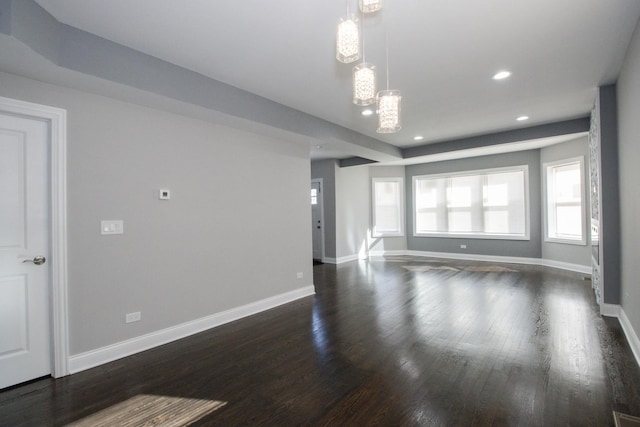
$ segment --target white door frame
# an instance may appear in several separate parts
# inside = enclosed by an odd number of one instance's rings
[[[318,200],[320,212],[320,217],[322,229],[321,238],[321,261],[325,263],[325,232],[324,209],[324,204],[323,195],[324,191],[323,186],[323,178],[316,178],[311,180],[311,183],[319,183],[319,188],[320,190],[318,196]]]
[[[66,110],[17,100],[4,97],[0,97],[0,112],[28,117],[47,121],[49,125],[49,149],[50,175],[48,179],[49,188],[51,247],[51,262],[49,282],[50,286],[49,298],[50,312],[51,346],[52,364],[51,369],[53,378],[61,377],[69,374],[67,279],[67,225],[66,198],[67,194],[66,175]]]

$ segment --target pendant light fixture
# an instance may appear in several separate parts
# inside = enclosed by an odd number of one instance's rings
[[[349,16],[348,0],[347,1],[347,13],[346,18],[342,19],[337,28],[336,41],[336,57],[338,61],[345,63],[350,63],[360,59],[360,33],[359,24],[357,19]]]
[[[386,65],[387,71],[386,75],[387,81],[387,89],[379,92],[377,96],[378,124],[377,133],[393,133],[398,132],[401,128],[401,92],[398,90],[389,90],[389,62],[388,58],[389,54],[388,41],[388,34],[386,40]]]
[[[384,2],[381,0],[359,0],[359,4],[360,10],[364,13],[370,13],[378,11],[382,8],[382,4]]]
[[[362,54],[363,62],[357,65],[353,69],[353,103],[357,105],[364,106],[370,105],[376,102],[376,93],[377,89],[376,80],[376,67],[372,64],[366,62],[365,57],[365,48],[364,31],[362,31]]]
[[[357,105],[364,106],[370,105],[376,102],[376,67],[368,63],[364,62],[355,66],[353,70],[353,103]]]

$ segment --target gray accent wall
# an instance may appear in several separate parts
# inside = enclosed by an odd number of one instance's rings
[[[309,190],[310,163],[308,147],[203,121],[40,82],[0,72],[2,96],[66,109],[68,113],[68,235],[70,354],[75,355],[303,288],[312,284]],[[100,236],[100,220],[124,220],[124,235]],[[142,312],[141,322],[125,324],[125,313]],[[159,188],[171,189],[171,201],[160,201],[158,197]],[[295,278],[302,271],[304,279]]]
[[[620,304],[620,207],[618,144],[618,125],[616,91],[615,85],[609,85],[598,88],[600,129],[600,205],[600,264],[603,295],[603,302],[607,304]]]
[[[619,135],[619,172],[620,198],[620,231],[621,253],[620,263],[621,289],[621,306],[635,332],[637,338],[640,334],[640,228],[638,224],[640,217],[640,168],[639,164],[640,158],[640,22],[634,33],[617,84],[617,96]]]
[[[539,149],[519,152],[463,159],[406,166],[407,227],[407,250],[438,252],[531,258],[541,258],[542,253],[541,244],[541,191],[540,158]],[[412,180],[414,176],[457,172],[513,166],[528,165],[529,171],[529,206],[530,240],[504,240],[422,237],[413,236],[413,211]],[[460,249],[461,244],[467,245],[467,249]]]
[[[587,137],[583,137],[576,140],[543,148],[540,151],[541,174],[545,173],[543,164],[572,158],[582,156],[584,161],[584,168],[583,172],[585,181],[585,187],[583,190],[584,203],[587,214],[585,215],[586,223],[582,225],[587,236],[587,245],[578,245],[549,242],[545,241],[544,235],[545,231],[543,225],[542,234],[542,258],[544,259],[585,266],[589,266],[591,262],[590,231],[590,212],[589,208],[590,204],[589,192],[589,147]],[[542,188],[542,197],[544,198],[546,194],[544,188]]]

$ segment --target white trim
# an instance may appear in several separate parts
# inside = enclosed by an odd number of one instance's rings
[[[619,320],[628,342],[635,357],[637,363],[640,365],[640,340],[638,336],[632,326],[624,310],[625,309],[620,308],[619,313]]]
[[[302,298],[314,295],[316,291],[312,285],[301,288],[215,314],[124,341],[83,353],[71,356],[69,362],[70,372],[75,373],[85,370],[119,359],[216,327]]]
[[[585,246],[587,245],[587,236],[586,197],[585,159],[583,155],[570,158],[548,162],[542,164],[542,195],[543,209],[542,213],[543,221],[544,242]],[[581,205],[582,235],[580,239],[573,239],[557,237],[549,235],[549,202],[548,179],[549,169],[555,167],[566,165],[574,164],[579,163],[580,173],[581,197]]]
[[[51,375],[56,378],[69,375],[68,344],[67,266],[67,219],[66,146],[66,110],[3,97],[0,97],[0,111],[30,117],[47,120],[50,126],[50,216],[51,247],[50,308],[52,352],[53,359]]]
[[[352,254],[354,255],[345,256],[337,258],[333,258],[325,257],[323,260],[324,263],[335,264],[341,264],[362,259],[366,259],[366,256],[362,257],[358,254]]]
[[[592,272],[592,267],[589,265],[584,265],[569,263],[558,261],[546,259],[541,259],[541,265],[549,267],[572,271],[585,274],[591,276]]]
[[[400,256],[404,255],[408,256],[427,257],[451,259],[475,261],[491,262],[508,263],[530,265],[538,265],[581,273],[590,276],[592,271],[591,266],[587,266],[545,259],[537,258],[514,257],[504,256],[453,253],[407,250],[397,250],[393,251],[370,251],[369,256]]]
[[[371,235],[376,238],[381,237],[405,237],[405,214],[404,212],[405,208],[404,193],[405,195],[404,186],[404,178],[400,177],[373,177],[371,184]],[[390,182],[397,183],[399,188],[398,193],[398,218],[399,230],[387,232],[378,232],[376,226],[376,196],[375,185],[379,182]]]
[[[530,208],[529,169],[527,164],[476,170],[450,172],[442,173],[412,176],[412,189],[413,231],[413,237],[430,237],[453,238],[498,240],[518,240],[527,241],[531,239]],[[489,174],[503,172],[523,172],[523,178],[525,227],[524,234],[510,234],[467,232],[421,232],[417,231],[417,206],[416,181],[423,179],[447,179],[465,176],[485,176]]]
[[[376,257],[395,256],[403,256],[407,255],[407,251],[405,250],[372,250],[374,251],[369,251],[369,257]]]
[[[324,263],[325,255],[325,229],[324,206],[324,200],[323,196],[324,192],[323,178],[311,178],[311,184],[315,183],[319,183],[319,190],[318,201],[320,212],[320,218],[322,230],[321,237],[321,259]],[[312,228],[314,225],[312,223]]]
[[[603,316],[611,317],[615,317],[619,318],[620,317],[621,309],[620,305],[615,304],[611,304],[601,303],[600,306],[600,314]]]

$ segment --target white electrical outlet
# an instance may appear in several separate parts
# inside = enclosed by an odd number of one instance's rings
[[[101,234],[103,235],[124,234],[123,224],[123,220],[101,220]]]
[[[125,319],[125,323],[129,323],[136,322],[141,320],[141,312],[133,312],[135,313],[130,313],[126,314]]]
[[[296,275],[297,279],[301,279],[303,278],[303,274],[302,272],[298,272]]]
[[[467,248],[467,245],[466,244],[462,244],[461,243],[460,248],[465,249]]]

